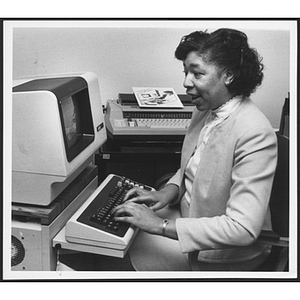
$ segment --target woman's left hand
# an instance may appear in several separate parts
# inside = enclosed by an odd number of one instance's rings
[[[116,221],[120,221],[129,223],[151,234],[161,234],[162,228],[161,229],[162,219],[157,216],[154,211],[144,204],[140,204],[133,202],[129,202],[127,201],[120,205],[115,208],[112,212],[115,214],[114,219]]]

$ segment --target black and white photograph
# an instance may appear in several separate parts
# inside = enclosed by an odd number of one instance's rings
[[[298,279],[296,138],[297,134],[297,37],[298,23],[289,19],[123,19],[11,19],[3,22],[3,198],[3,280],[14,281],[176,281],[292,281]],[[136,98],[137,86],[140,93],[150,88],[158,94],[143,93],[143,103]],[[172,106],[166,102],[169,89],[178,102]]]

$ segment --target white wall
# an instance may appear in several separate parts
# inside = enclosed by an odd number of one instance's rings
[[[102,100],[105,105],[107,99],[117,98],[119,92],[132,92],[131,87],[136,86],[156,86],[173,87],[177,93],[184,93],[183,83],[182,63],[174,58],[174,51],[182,36],[192,31],[209,29],[211,31],[221,27],[228,27],[243,30],[248,36],[250,45],[258,50],[266,67],[264,83],[252,97],[268,118],[274,128],[278,128],[283,101],[290,90],[290,29],[282,23],[278,24],[276,22],[234,21],[229,22],[223,21],[180,21],[176,22],[164,21],[149,21],[121,22],[113,21],[91,22],[87,21],[67,22],[52,21],[28,22],[23,21],[14,26],[12,43],[13,51],[13,79],[30,76],[56,73],[84,71],[93,71],[99,78]]]

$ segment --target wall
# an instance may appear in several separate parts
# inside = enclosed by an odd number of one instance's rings
[[[174,58],[174,51],[182,36],[196,30],[205,29],[214,30],[221,27],[229,27],[243,30],[248,36],[250,45],[258,50],[266,67],[264,81],[262,85],[252,97],[269,119],[274,128],[278,128],[283,101],[290,90],[290,32],[286,27],[270,22],[239,21],[234,22],[220,21],[184,21],[143,21],[129,22],[105,21],[91,22],[87,21],[73,22],[22,22],[13,28],[13,37],[12,41],[13,53],[13,79],[18,79],[22,77],[45,74],[84,71],[93,71],[99,78],[102,100],[105,105],[107,99],[116,99],[119,92],[132,92],[131,87],[152,86],[173,87],[177,93],[185,93],[182,84],[184,77],[182,63]]]

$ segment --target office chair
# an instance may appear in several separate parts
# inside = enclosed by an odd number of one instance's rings
[[[278,144],[278,160],[276,169],[269,203],[271,212],[271,216],[273,231],[262,231],[257,241],[264,244],[271,245],[272,247],[270,255],[265,262],[254,271],[288,271],[288,261],[289,239],[289,139],[278,132],[276,132]],[[168,181],[175,173],[170,173],[163,176],[156,181],[155,186],[157,190],[163,188]],[[192,271],[199,271],[197,260],[198,252],[194,252],[189,254],[189,261]]]
[[[280,122],[279,133],[282,135],[289,137],[289,123],[290,107],[289,102],[290,104],[290,97],[288,92],[288,96],[289,97],[285,98],[284,104],[282,108],[281,118]]]
[[[259,237],[257,241],[262,243],[272,245],[271,253],[267,260],[256,270],[259,271],[288,271],[288,261],[289,239],[289,139],[277,132],[278,148],[278,159],[270,200],[271,217],[273,230],[272,232],[263,231]]]

